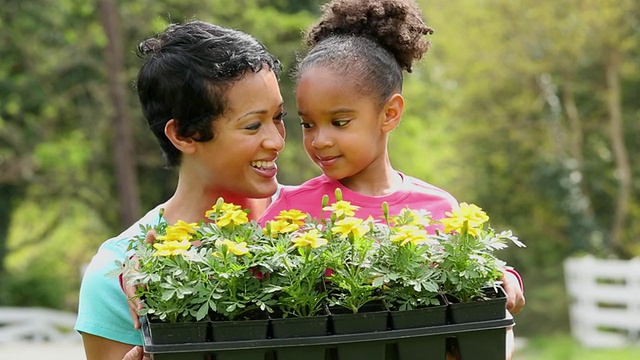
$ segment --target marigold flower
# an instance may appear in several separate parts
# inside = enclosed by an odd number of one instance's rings
[[[293,224],[300,226],[304,224],[303,220],[306,219],[307,215],[299,210],[295,209],[288,210],[282,210],[279,215],[274,218],[277,220],[286,221]]]
[[[402,209],[400,213],[392,219],[393,223],[397,226],[408,225],[413,225],[417,226],[420,225],[424,227],[428,227],[432,224],[432,220],[430,212],[425,210],[413,210],[406,208]]]
[[[223,240],[218,240],[216,243],[217,246],[220,247],[226,246],[228,252],[230,252],[234,254],[235,255],[239,256],[247,254],[250,251],[247,247],[247,243],[243,241],[239,243],[226,239]]]
[[[441,221],[444,226],[444,232],[449,233],[454,232],[461,233],[466,223],[467,231],[471,236],[478,236],[483,226],[483,224],[489,220],[489,218],[485,212],[479,207],[473,204],[469,204],[462,202],[460,207],[452,212],[448,212],[444,213],[449,217],[441,220]]]
[[[181,220],[180,220],[175,224],[167,227],[164,235],[160,235],[156,237],[156,240],[165,241],[187,241],[191,239],[191,234],[196,232],[195,228],[197,224],[193,223],[187,223]]]
[[[279,220],[275,221],[268,221],[269,225],[272,236],[275,237],[279,234],[291,233],[299,229],[299,225],[296,223],[291,223],[285,220]],[[264,232],[266,233],[267,229],[265,227]]]
[[[413,225],[405,225],[396,229],[397,232],[390,236],[390,241],[395,242],[399,242],[402,247],[408,243],[417,244],[429,241],[428,240],[428,235],[427,231],[423,228],[419,226]]]
[[[212,209],[206,211],[205,213],[205,217],[210,218],[218,211],[222,213],[231,212],[239,210],[242,210],[241,206],[233,204],[234,203],[228,203],[222,202],[218,208],[218,204],[214,204],[212,208]]]
[[[336,221],[332,229],[331,228],[332,233],[340,233],[342,238],[352,234],[357,237],[361,237],[369,231],[369,226],[365,225],[363,220],[358,218],[352,217],[346,217],[346,218]]]
[[[241,225],[250,222],[248,218],[247,213],[241,210],[232,210],[223,213],[221,217],[215,222],[218,227],[224,227],[232,223],[235,225]]]
[[[173,241],[168,241],[153,243],[153,247],[157,249],[153,256],[169,256],[173,255],[184,254],[191,247],[191,243],[187,240],[179,241]]]
[[[230,212],[240,210],[242,209],[241,206],[233,204],[234,203],[227,203],[223,202],[220,207],[220,210],[223,212]]]
[[[313,248],[317,248],[323,246],[327,244],[327,240],[320,235],[318,230],[312,229],[303,233],[296,237],[291,240],[294,244],[295,247],[304,247],[309,246]]]
[[[323,211],[330,211],[334,213],[339,218],[346,216],[354,216],[356,211],[361,207],[354,205],[347,201],[340,200],[330,205],[323,207]]]

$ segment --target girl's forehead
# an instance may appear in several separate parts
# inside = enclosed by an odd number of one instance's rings
[[[309,73],[301,77],[296,89],[296,97],[301,98],[299,97],[315,98],[322,97],[323,99],[332,98],[336,100],[342,100],[361,95],[354,82],[339,76],[332,75],[334,74],[325,75],[319,72],[314,73]]]

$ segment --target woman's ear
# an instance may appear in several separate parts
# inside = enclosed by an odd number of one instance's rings
[[[188,154],[193,154],[196,150],[196,141],[191,137],[184,137],[179,135],[177,127],[178,125],[175,119],[171,119],[165,124],[164,132],[167,137],[175,147],[183,153]]]
[[[384,133],[388,133],[397,127],[401,120],[404,108],[404,100],[401,94],[395,92],[384,105],[383,108],[384,119],[383,120],[381,129]]]

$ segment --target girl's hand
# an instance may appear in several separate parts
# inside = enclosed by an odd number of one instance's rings
[[[505,271],[503,274],[503,283],[502,285],[507,295],[507,301],[506,306],[508,311],[513,315],[518,314],[523,308],[525,304],[525,298],[518,279],[515,274],[509,271]]]

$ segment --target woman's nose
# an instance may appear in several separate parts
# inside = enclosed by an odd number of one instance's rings
[[[263,146],[268,149],[272,149],[278,152],[284,148],[285,144],[285,138],[286,132],[285,134],[284,124],[277,124],[273,123],[270,127],[268,134],[263,143]]]

